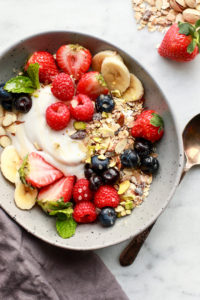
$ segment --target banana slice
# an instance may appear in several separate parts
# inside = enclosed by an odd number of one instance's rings
[[[119,90],[121,94],[122,93],[129,87],[130,83],[130,74],[128,69],[123,62],[118,59],[114,56],[110,57],[108,57],[104,59],[103,64],[102,62],[101,72],[110,90]]]
[[[17,182],[14,195],[15,202],[18,208],[22,209],[23,210],[28,210],[32,208],[35,204],[36,202],[37,192],[38,194],[37,189],[31,189],[26,186],[20,182]]]
[[[4,149],[1,155],[1,170],[5,178],[9,180],[10,182],[15,183],[16,181],[17,172],[20,165],[20,158],[14,146],[10,145],[5,148]]]
[[[141,99],[144,93],[144,89],[141,82],[134,74],[130,74],[130,85],[123,95],[121,96],[128,102],[136,101]]]
[[[101,72],[101,69],[102,63],[105,58],[114,56],[118,59],[123,62],[123,61],[122,57],[118,54],[117,53],[116,51],[107,50],[99,52],[95,55],[94,56],[92,60],[92,66],[93,70],[100,72]]]

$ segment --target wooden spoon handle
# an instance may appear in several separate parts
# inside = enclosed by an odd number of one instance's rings
[[[128,245],[122,252],[119,259],[121,266],[128,266],[132,264],[137,256],[142,246],[150,232],[153,227],[155,223],[152,224],[152,225],[135,237],[133,239]]]

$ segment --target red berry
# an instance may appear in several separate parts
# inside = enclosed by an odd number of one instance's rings
[[[89,180],[88,180],[84,178],[83,179],[79,179],[76,183],[73,190],[73,197],[74,201],[78,203],[79,202],[83,200],[90,201],[92,200],[93,196],[93,194],[89,187]]]
[[[175,23],[169,29],[165,35],[161,44],[159,48],[158,49],[158,53],[162,56],[176,61],[183,62],[189,61],[194,59],[198,53],[198,49],[197,45],[195,46],[193,51],[192,52],[188,52],[188,47],[191,42],[192,42],[193,38],[190,34],[188,35],[183,34],[179,33],[180,27],[179,29],[179,25]],[[192,26],[191,24],[188,24],[188,26]],[[195,30],[194,26],[194,30],[195,32]]]
[[[47,108],[46,113],[46,120],[48,125],[54,130],[61,130],[65,128],[68,124],[70,120],[70,112],[68,107],[65,103],[61,102],[57,102],[52,104]]]
[[[63,201],[66,202],[70,201],[72,195],[73,185],[75,180],[75,176],[66,176],[68,177],[64,177],[53,183],[41,189],[38,195],[38,200],[55,201],[60,200],[58,199],[63,198]]]
[[[85,74],[84,74],[79,81],[77,87],[77,93],[80,94],[84,94],[94,100],[101,94],[108,94],[108,89],[105,81],[102,75],[98,72],[89,72]]]
[[[160,115],[158,115],[156,111],[152,110],[145,110],[147,111],[143,111],[140,115],[138,115],[131,130],[131,133],[133,137],[140,137],[150,141],[153,143],[158,140],[163,136],[164,130],[164,123]]]
[[[91,121],[94,113],[94,105],[92,101],[86,95],[80,94],[78,95],[73,97],[73,99],[71,102],[70,106],[70,110],[71,116],[75,119],[79,121]]]
[[[54,96],[60,100],[65,101],[71,100],[73,98],[75,90],[74,85],[74,83],[72,79],[69,75],[64,73],[59,73],[54,79],[51,90]]]
[[[31,64],[38,63],[40,67],[39,68],[39,78],[40,82],[45,83],[51,83],[56,75],[58,75],[59,72],[54,59],[53,55],[47,52],[43,51],[37,51],[39,52],[34,52],[32,56],[29,59],[26,65],[25,66],[25,70],[27,70],[28,66]]]
[[[74,209],[73,216],[74,220],[79,223],[90,223],[95,221],[97,217],[97,215],[95,207],[93,203],[88,201],[82,201],[78,203],[77,203]]]
[[[39,188],[49,185],[63,176],[62,172],[52,166],[44,160],[42,156],[35,152],[31,152],[27,158],[26,156],[19,171],[21,180],[24,181],[33,186]]]
[[[105,186],[101,186],[97,191],[94,198],[94,202],[95,206],[99,208],[108,207],[114,207],[114,208],[118,206],[120,199],[118,194],[115,188],[111,187],[113,186],[103,185]]]
[[[64,45],[59,48],[56,54],[56,58],[58,65],[62,70],[70,75],[73,75],[74,79],[78,80],[89,68],[91,63],[92,58],[91,54],[89,50],[77,44],[67,44],[69,45]]]

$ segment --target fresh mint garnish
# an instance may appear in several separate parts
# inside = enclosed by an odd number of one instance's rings
[[[196,25],[192,25],[188,23],[184,23],[180,22],[178,23],[179,31],[180,34],[183,34],[187,36],[191,36],[192,38],[191,42],[190,43],[187,48],[187,52],[190,54],[194,51],[196,46],[198,47],[199,53],[200,51],[200,20],[199,20],[194,24]]]
[[[53,211],[49,212],[49,215],[53,216],[57,215],[55,216],[61,217],[59,216],[63,215],[67,217],[71,217],[71,216],[73,212],[73,208],[69,207],[70,208],[55,210],[51,210]]]
[[[26,93],[30,94],[34,92],[35,89],[39,88],[39,64],[37,63],[33,64],[30,64],[29,68],[28,66],[27,72],[28,76],[18,76],[14,77],[7,81],[4,87],[5,90],[9,92],[16,93]]]
[[[30,64],[27,70],[28,75],[31,80],[33,85],[35,89],[38,89],[40,87],[39,78],[39,64],[37,63],[33,63],[35,64]]]
[[[66,217],[64,218],[62,213],[60,217],[59,214],[56,220],[56,227],[57,231],[60,236],[60,237],[65,238],[63,239],[69,238],[74,235],[76,230],[77,224],[72,217],[72,216],[68,218]]]
[[[151,124],[156,127],[159,127],[158,133],[160,133],[160,131],[164,128],[164,124],[163,120],[161,116],[155,113],[152,113],[153,116],[150,121]]]

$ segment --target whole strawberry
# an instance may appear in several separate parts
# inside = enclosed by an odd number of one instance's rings
[[[95,194],[94,201],[95,206],[99,208],[108,207],[114,207],[114,208],[118,206],[120,199],[118,194],[115,188],[111,186],[107,185],[104,185],[99,188]]]
[[[93,197],[93,194],[89,187],[89,180],[82,178],[77,181],[73,189],[73,198],[76,203],[77,203],[84,200],[89,201],[91,201]]]
[[[177,61],[181,62],[185,62],[193,60],[197,55],[199,52],[200,43],[199,39],[199,35],[197,31],[200,25],[200,20],[198,20],[194,26],[188,23],[182,23],[176,24],[176,23],[171,26],[165,35],[163,40],[159,48],[158,47],[158,52],[161,56]]]
[[[101,94],[108,94],[108,88],[104,79],[102,75],[98,72],[97,72],[91,71],[93,72],[89,72],[83,75],[79,81],[77,87],[77,93],[80,94],[84,94],[94,100]]]
[[[44,51],[37,51],[39,52],[34,52],[30,58],[24,68],[26,71],[29,65],[34,63],[38,63],[40,67],[39,68],[39,78],[40,82],[45,83],[47,84],[52,82],[54,78],[59,72],[54,59],[53,55],[48,52]]]
[[[89,69],[91,63],[92,57],[90,51],[82,46],[81,46],[77,44],[67,44],[69,45],[64,45],[59,48],[56,54],[56,60],[59,67],[66,73],[70,75],[72,75],[75,80],[79,80],[82,75]]]
[[[159,116],[155,110],[145,110],[147,111],[143,111],[140,115],[138,115],[131,130],[131,133],[133,137],[140,137],[150,141],[153,143],[158,140],[163,136],[164,130],[164,124],[163,120],[160,115]]]

